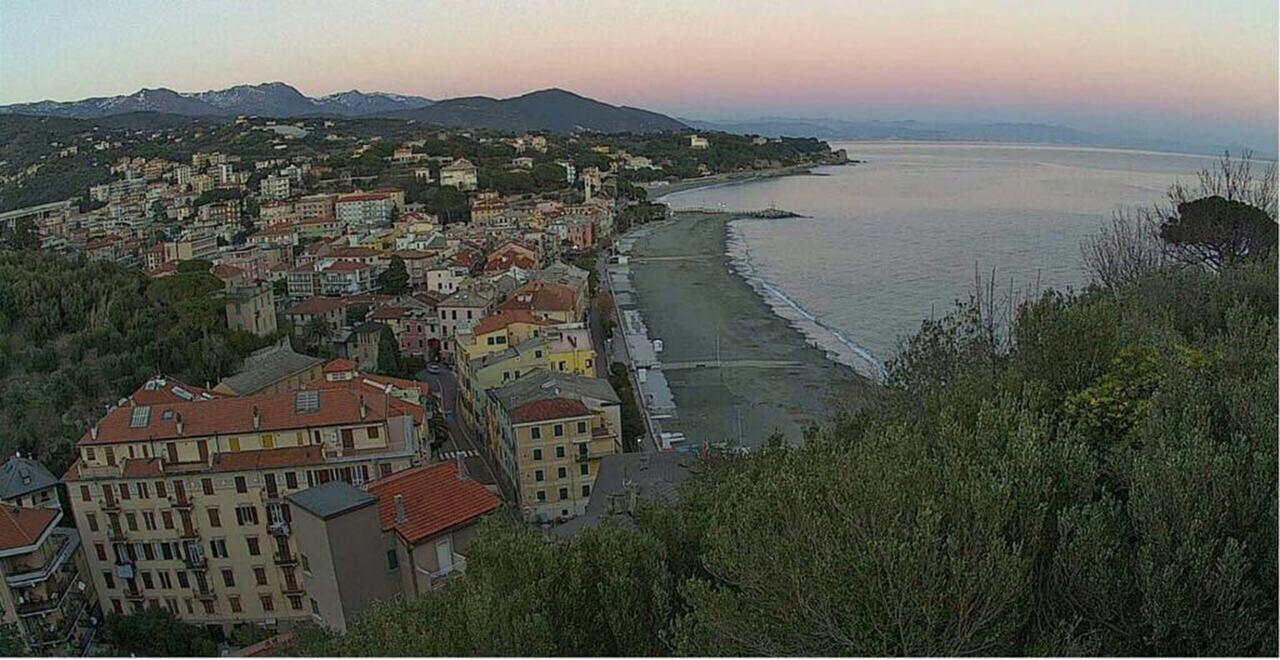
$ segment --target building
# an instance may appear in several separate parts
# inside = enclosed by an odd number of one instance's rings
[[[277,330],[276,314],[274,292],[271,283],[260,281],[254,285],[232,287],[224,292],[225,310],[228,327],[232,330],[242,330],[261,337],[274,334]]]
[[[501,311],[485,317],[468,332],[458,334],[455,339],[459,347],[458,352],[460,358],[470,360],[507,349],[539,334],[540,329],[555,325],[557,321],[522,310],[512,311]]]
[[[689,145],[691,149],[696,149],[700,150],[709,148],[710,145],[708,140],[704,137],[693,135],[689,135]]]
[[[328,296],[356,295],[371,292],[377,289],[377,277],[382,269],[374,265],[351,260],[336,260],[319,270],[321,294]]]
[[[465,158],[461,158],[440,169],[440,186],[453,186],[461,191],[475,191],[478,186],[477,168]]]
[[[164,243],[164,262],[173,261],[178,262],[196,259],[209,260],[215,257],[218,252],[217,238],[212,234],[187,236],[175,241]]]
[[[283,176],[267,176],[260,181],[260,192],[261,196],[267,199],[280,200],[287,199],[291,194],[291,178]]]
[[[440,323],[441,339],[447,347],[454,336],[462,332],[470,332],[473,326],[489,313],[493,306],[493,300],[486,295],[467,289],[460,289],[439,303],[437,307]]]
[[[78,642],[89,630],[89,620],[97,608],[97,598],[83,550],[80,534],[74,528],[62,526],[63,514],[59,507],[25,507],[2,503],[0,507],[0,578],[4,579],[0,591],[0,624],[15,628],[31,653],[74,656],[80,655]]]
[[[587,376],[596,376],[596,354],[592,346],[590,332],[578,324],[530,329],[528,337],[497,352],[488,352],[463,362],[467,346],[458,348],[458,401],[463,416],[471,426],[483,427],[488,402],[485,391],[502,386],[538,369]],[[496,341],[500,336],[490,335]]]
[[[443,585],[449,577],[466,570],[465,552],[482,517],[500,508],[500,499],[483,486],[461,474],[453,462],[410,468],[367,484],[363,491],[338,480],[289,496],[296,512],[294,517],[298,547],[304,562],[304,582],[315,618],[325,627],[344,632],[351,621],[374,601],[402,595],[410,599]]]
[[[92,582],[104,611],[121,613],[149,606],[164,608],[183,620],[223,635],[235,626],[248,623],[277,628],[312,618],[302,574],[310,568],[301,562],[291,529],[292,511],[287,496],[333,480],[361,484],[417,465],[428,442],[423,409],[356,380],[324,388],[112,409],[78,441],[78,457],[65,476],[78,529],[82,530]]]
[[[60,509],[58,494],[59,481],[38,461],[17,454],[9,459],[0,470],[0,502],[16,507],[38,508],[37,507]]]
[[[326,194],[302,196],[296,203],[296,211],[299,217],[304,221],[333,222],[336,218],[335,207],[336,195]]]
[[[208,203],[198,207],[197,218],[203,223],[216,224],[214,225],[234,224],[239,222],[241,213],[241,203],[239,199],[230,199],[221,201]]]
[[[380,340],[382,331],[387,328],[384,324],[372,321],[365,321],[339,334],[333,341],[333,345],[338,355],[355,362],[359,369],[371,371],[377,369],[380,346]]]
[[[524,310],[539,316],[553,319],[565,323],[580,321],[585,310],[579,307],[579,291],[564,285],[534,280],[515,290],[509,298],[497,306],[498,311],[507,311]]]
[[[212,389],[214,393],[231,396],[242,396],[261,393],[285,392],[321,379],[324,360],[294,352],[286,339],[275,345],[266,347],[253,352],[245,359],[239,372],[226,378]]]
[[[538,369],[502,387],[488,391],[486,444],[500,475],[516,494],[523,515],[527,521],[565,520],[585,513],[602,458],[621,452],[619,398],[606,380]]]
[[[390,227],[393,221],[396,208],[395,197],[389,193],[373,192],[369,193],[356,193],[338,196],[334,205],[337,222],[349,228],[361,228]]]

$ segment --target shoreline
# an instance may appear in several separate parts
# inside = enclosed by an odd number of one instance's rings
[[[881,385],[844,363],[833,359],[776,309],[734,262],[729,250],[731,215],[676,212],[672,219],[640,226],[620,239],[629,264],[610,266],[610,280],[616,285],[615,299],[634,365],[645,371],[643,397],[657,432],[683,432],[690,443],[715,442],[755,447],[776,431],[793,444],[802,442],[808,430],[839,413],[861,408],[877,398]],[[653,352],[654,339],[662,340],[661,353]]]
[[[851,160],[844,163],[814,163],[763,170],[725,173],[683,180],[663,185],[640,184],[650,197],[649,201],[661,202],[666,196],[695,190],[730,185],[734,185],[767,179],[798,175],[814,175],[813,170],[820,167],[848,165],[854,165],[860,162]]]

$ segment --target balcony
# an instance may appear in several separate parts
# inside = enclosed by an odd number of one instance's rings
[[[78,576],[74,573],[56,581],[48,592],[40,597],[33,598],[28,595],[19,596],[16,611],[21,618],[46,614],[58,609],[69,594],[73,591],[72,587]]]
[[[120,501],[113,498],[108,499],[103,499],[99,500],[99,505],[103,511],[112,512],[116,512],[120,511]]]
[[[189,509],[193,506],[193,502],[189,496],[184,494],[183,495],[173,494],[168,497],[168,499],[172,507],[178,509]]]
[[[69,609],[64,617],[59,620],[53,627],[46,627],[29,623],[27,631],[33,647],[51,647],[69,641],[76,631],[84,615],[90,608],[90,601],[81,594],[77,593],[68,597]]]
[[[273,560],[276,565],[281,566],[292,566],[298,564],[298,556],[291,552],[280,552],[278,551],[273,554]]]
[[[604,457],[612,455],[616,453],[613,449],[605,450],[597,450],[599,449],[585,452],[580,451],[574,454],[575,461],[580,462],[585,462],[604,458]]]
[[[215,599],[216,595],[210,586],[206,585],[202,587],[198,585],[193,587],[193,595],[198,599],[204,601],[210,601]]]
[[[53,556],[44,566],[37,568],[30,568],[23,566],[11,566],[5,580],[10,587],[20,587],[31,586],[49,579],[61,568],[80,546],[80,535],[72,528],[57,528],[51,534],[51,541],[58,544]]]
[[[268,531],[272,536],[283,537],[288,537],[291,532],[289,523],[284,521],[276,521],[278,522],[273,522],[268,525]]]
[[[122,528],[118,526],[111,526],[108,531],[108,539],[114,542],[127,542],[128,538]]]
[[[130,601],[141,601],[145,599],[145,596],[142,589],[137,586],[125,586],[123,592],[126,599]]]
[[[430,574],[430,578],[431,588],[436,589],[442,588],[451,580],[465,573],[467,562],[466,557],[453,552],[451,565]]]
[[[185,566],[194,570],[207,570],[207,559],[202,555],[188,555],[184,561]]]
[[[285,595],[301,595],[305,593],[305,590],[300,583],[295,582],[291,584],[287,582],[282,587],[282,593]]]
[[[199,530],[193,527],[184,526],[179,535],[181,539],[190,540],[198,539],[200,537]]]

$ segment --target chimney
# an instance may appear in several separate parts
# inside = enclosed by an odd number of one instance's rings
[[[261,417],[259,407],[255,405],[252,411],[253,424],[253,428],[256,430],[260,428]]]
[[[394,503],[396,514],[395,522],[400,523],[404,523],[408,521],[407,514],[404,505],[402,494],[394,494]]]
[[[98,432],[99,428],[96,422],[91,428],[90,433],[91,431],[91,439],[95,441],[98,439]]]
[[[359,395],[359,415],[361,420],[365,420],[367,413],[367,408],[363,394]]]
[[[176,427],[177,435],[182,436],[184,429],[184,423],[183,418],[181,413],[175,413]]]

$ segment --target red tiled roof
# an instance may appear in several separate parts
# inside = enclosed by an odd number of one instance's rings
[[[538,325],[552,325],[558,322],[522,309],[504,310],[485,317],[478,322],[472,331],[473,336],[484,335],[505,328],[515,323],[524,323]]]
[[[46,529],[58,515],[58,511],[46,508],[34,508],[16,507],[6,504],[0,504],[0,550],[5,550],[34,545]]]
[[[388,397],[385,391],[385,384],[389,382],[401,389],[419,388],[425,397],[429,389],[426,383],[377,375],[357,375],[354,379],[335,381],[321,380],[301,385],[300,390],[324,390],[343,389],[363,393],[367,401],[374,398],[389,404],[393,414],[412,415],[416,424],[424,424],[426,417],[423,407],[402,400],[394,396]],[[364,381],[371,381],[380,384],[372,385]]]
[[[285,315],[323,315],[345,307],[344,303],[340,299],[321,297],[313,297],[296,304],[286,310]]]
[[[577,298],[577,293],[573,288],[555,283],[542,281],[532,281],[517,289],[510,295],[508,299],[497,307],[501,310],[515,310],[519,309],[536,310],[569,311],[574,308]]]
[[[220,472],[234,472],[272,469],[286,467],[312,465],[323,463],[322,448],[316,445],[306,445],[280,448],[219,453],[214,456],[212,470]]]
[[[343,358],[338,358],[332,360],[325,364],[322,370],[323,373],[335,373],[349,371],[356,371],[357,365],[353,362]]]
[[[389,199],[389,195],[385,193],[351,193],[353,194],[340,195],[335,202],[338,204],[349,202],[354,202],[380,200]]]
[[[205,397],[221,397],[222,395],[211,390],[187,384],[170,377],[164,377],[164,386],[158,386],[159,382],[154,379],[148,383],[141,386],[130,395],[129,399],[132,405],[158,405],[168,403],[176,403],[192,400],[179,394],[179,391],[184,391],[194,398]],[[158,385],[152,389],[148,389],[148,384]]]
[[[234,277],[238,277],[244,274],[244,270],[234,266],[226,264],[219,264],[214,267],[212,272],[214,276],[220,279],[226,279]]]
[[[354,272],[374,268],[374,266],[352,261],[341,260],[332,264],[323,270],[326,272]]]
[[[339,258],[364,258],[377,257],[383,255],[382,251],[372,248],[355,246],[353,247],[345,246],[331,248],[324,256]]]
[[[92,429],[80,438],[80,445],[94,445],[185,437],[194,438],[223,434],[267,432],[344,424],[375,424],[387,418],[387,397],[370,395],[369,390],[355,387],[329,388],[318,394],[318,406],[312,410],[297,410],[295,391],[170,404],[153,409],[145,426],[135,427],[131,425],[134,407],[125,406],[113,409],[98,421],[96,439]],[[392,417],[408,413],[392,404]],[[259,425],[255,429],[253,412],[256,407],[259,413]],[[365,416],[360,416],[360,400],[365,400]],[[184,424],[183,432],[179,434],[177,428],[179,418]]]
[[[458,475],[456,463],[443,462],[432,465],[408,469],[369,483],[365,489],[377,498],[380,523],[384,530],[397,532],[411,544],[416,544],[455,527],[473,522],[483,515],[500,508],[500,499],[478,482]],[[407,520],[397,521],[395,495],[401,496]]]
[[[409,311],[407,308],[394,306],[384,306],[373,311],[368,320],[397,320],[405,317]]]
[[[550,398],[531,402],[517,408],[512,413],[512,419],[514,423],[527,423],[567,418],[589,416],[590,412],[582,402],[578,400],[565,398]]]
[[[157,477],[163,474],[159,457],[148,459],[126,459],[123,464],[122,473],[122,478],[144,478]]]

